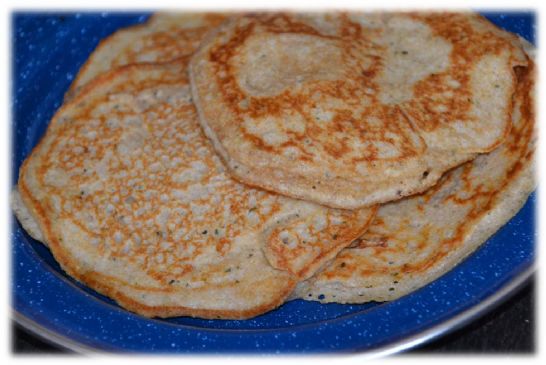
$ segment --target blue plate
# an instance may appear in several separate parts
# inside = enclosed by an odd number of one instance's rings
[[[27,235],[14,218],[12,225],[13,267],[12,305],[15,319],[28,329],[62,346],[78,351],[106,351],[184,353],[294,353],[366,351],[369,355],[383,355],[404,350],[451,330],[473,319],[504,299],[530,276],[534,269],[535,215],[535,198],[534,193],[519,213],[478,250],[456,268],[424,288],[393,302],[357,305],[323,304],[298,300],[286,303],[276,310],[250,320],[207,320],[182,317],[162,320],[144,318],[126,311],[107,298],[67,277],[55,261],[47,248]],[[100,40],[119,28],[144,21],[149,14],[72,13],[68,14],[17,14],[13,16],[14,37],[13,94],[13,185],[17,178],[20,165],[41,137],[77,71]],[[487,17],[495,23],[534,42],[534,13],[493,14],[488,12]]]

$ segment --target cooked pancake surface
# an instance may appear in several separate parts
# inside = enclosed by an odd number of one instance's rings
[[[226,15],[217,13],[155,13],[147,22],[122,29],[118,31],[101,41],[80,70],[69,90],[68,97],[73,97],[77,90],[97,76],[120,66],[137,63],[156,63],[172,61],[177,58],[192,54],[197,48],[205,34],[226,19]]]
[[[513,112],[513,128],[505,143],[495,150],[457,168],[445,175],[438,184],[424,194],[383,205],[368,230],[362,237],[361,241],[344,250],[321,272],[309,280],[300,284],[294,293],[294,297],[325,302],[360,303],[371,301],[393,300],[430,282],[449,270],[473,251],[511,218],[520,209],[535,186],[534,168],[533,163],[535,149],[533,75],[529,73],[518,86],[515,108]]]
[[[238,17],[226,22],[206,38],[192,58],[190,69],[193,95],[204,130],[227,165],[231,174],[244,182],[290,196],[318,202],[332,207],[355,208],[391,200],[422,191],[436,182],[444,171],[473,158],[478,153],[490,151],[503,141],[510,128],[511,100],[516,82],[514,67],[527,63],[513,36],[501,31],[480,17],[470,14],[423,14],[373,13],[369,14],[263,14]]]
[[[356,211],[336,210],[247,187],[230,179],[199,126],[186,77],[186,59],[167,64],[126,66],[97,78],[57,112],[45,136],[22,166],[18,187],[26,207],[38,223],[41,232],[56,259],[67,273],[98,291],[111,297],[128,309],[147,316],[168,316],[185,315],[209,318],[247,318],[275,308],[285,300],[297,282],[308,277],[364,231],[374,212],[373,208]]]

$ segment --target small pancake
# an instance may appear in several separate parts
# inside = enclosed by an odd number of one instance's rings
[[[101,41],[80,70],[67,93],[67,99],[71,98],[82,86],[100,74],[124,65],[136,63],[157,63],[171,61],[179,57],[190,55],[195,51],[205,34],[225,20],[228,15],[217,13],[160,13],[153,14],[147,22],[121,29]]]
[[[298,282],[309,277],[323,264],[365,231],[374,213],[374,208],[355,211],[337,210],[247,187],[231,179],[199,126],[186,74],[187,60],[182,59],[172,63],[157,65],[129,65],[100,76],[90,83],[56,113],[44,137],[21,167],[18,187],[23,201],[56,259],[69,275],[115,300],[123,307],[146,316],[166,317],[183,315],[207,318],[248,318],[275,308],[283,302]]]
[[[515,106],[512,117],[513,128],[505,143],[492,152],[481,156],[447,173],[436,186],[423,194],[384,205],[379,209],[376,217],[359,242],[344,250],[322,271],[308,281],[302,282],[294,293],[293,297],[324,302],[355,303],[394,300],[427,284],[448,271],[476,249],[519,211],[535,187],[534,164],[536,139],[534,105],[534,73],[529,72],[518,86]]]
[[[510,114],[516,82],[514,67],[526,65],[527,61],[514,36],[500,30],[478,15],[463,13],[372,13],[366,14],[261,14],[235,17],[225,22],[205,39],[192,58],[190,68],[192,90],[203,128],[234,177],[246,183],[290,196],[334,207],[352,209],[389,201],[420,192],[435,184],[445,171],[494,148],[504,141],[510,128]]]

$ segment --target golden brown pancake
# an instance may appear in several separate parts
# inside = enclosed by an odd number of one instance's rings
[[[437,185],[425,193],[381,206],[374,220],[359,242],[344,250],[320,273],[299,285],[293,297],[324,302],[357,303],[392,300],[400,297],[425,285],[448,271],[477,248],[519,211],[536,185],[534,173],[534,156],[536,142],[534,104],[534,73],[528,72],[518,86],[515,107],[512,115],[513,127],[505,143],[490,153],[482,155],[446,174]]]
[[[246,183],[293,197],[313,201],[333,207],[352,209],[392,200],[423,191],[435,184],[443,172],[494,148],[504,141],[510,128],[510,114],[516,82],[514,67],[526,65],[527,61],[514,36],[500,30],[478,15],[466,13],[370,13],[366,14],[261,14],[236,17],[224,23],[206,38],[191,60],[190,73],[194,98],[202,127],[233,176]]]
[[[67,94],[70,99],[82,86],[97,76],[103,73],[124,65],[138,63],[159,63],[171,61],[179,57],[190,55],[196,50],[200,42],[207,32],[217,26],[227,18],[227,14],[213,13],[171,13],[161,12],[155,14],[145,23],[123,28],[102,40],[79,71]]]
[[[337,210],[247,187],[231,179],[199,127],[186,74],[186,59],[160,65],[129,65],[100,76],[89,84],[56,113],[44,137],[22,166],[18,186],[24,204],[35,221],[55,258],[70,276],[117,301],[121,306],[143,315],[165,317],[185,315],[207,318],[248,318],[268,311],[283,303],[298,281],[308,278],[322,265],[364,232],[373,214],[373,208],[354,211]]]

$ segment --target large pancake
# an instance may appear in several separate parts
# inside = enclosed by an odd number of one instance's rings
[[[510,114],[516,79],[514,68],[527,63],[515,36],[500,30],[478,15],[464,13],[456,14],[371,13],[367,14],[262,14],[237,17],[227,21],[207,37],[191,59],[190,70],[193,95],[203,128],[228,167],[231,174],[246,183],[290,196],[341,208],[355,208],[392,200],[422,191],[436,183],[443,172],[474,157],[478,153],[491,151],[503,141],[510,128]]]
[[[518,86],[515,108],[512,115],[513,128],[505,143],[492,152],[480,156],[446,174],[436,186],[423,194],[384,205],[379,210],[367,233],[362,236],[361,242],[344,250],[320,273],[300,285],[294,293],[294,297],[325,302],[357,303],[392,300],[423,286],[449,270],[473,251],[502,226],[520,209],[535,186],[534,165],[534,153],[536,145],[533,83],[535,75],[527,74]]]
[[[258,190],[237,183],[228,176],[198,124],[186,72],[187,61],[183,59],[169,64],[126,66],[98,77],[56,113],[44,137],[21,167],[18,187],[28,214],[33,217],[55,258],[69,275],[112,298],[125,308],[147,316],[196,316],[208,318],[248,318],[272,309],[281,304],[299,281],[309,277],[324,263],[364,232],[375,210],[347,211],[332,209]]]
[[[121,29],[102,40],[81,68],[73,82],[67,94],[68,99],[74,95],[81,87],[100,74],[124,65],[138,63],[152,63],[167,62],[183,56],[192,54],[196,49],[206,33],[226,19],[227,15],[218,13],[171,13],[161,12],[152,15],[147,22]]]

